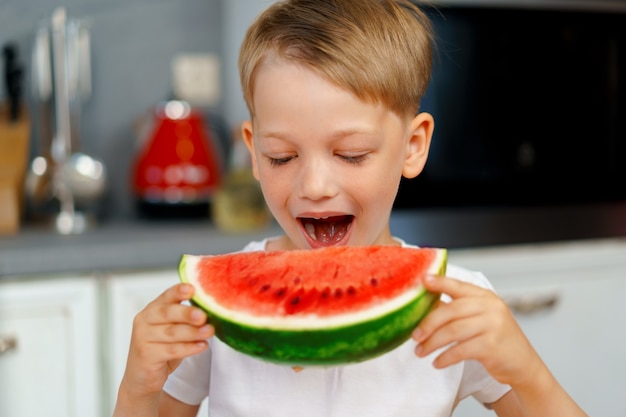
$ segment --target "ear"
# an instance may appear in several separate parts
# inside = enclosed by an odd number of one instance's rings
[[[259,178],[258,167],[258,163],[256,154],[254,146],[253,135],[253,126],[251,120],[247,120],[242,123],[241,128],[242,137],[250,153],[251,157],[252,168],[254,177],[258,180]]]
[[[426,163],[432,136],[434,129],[434,118],[430,113],[421,112],[411,120],[409,132],[410,136],[407,143],[407,153],[402,173],[403,176],[410,179],[419,175],[422,171]]]

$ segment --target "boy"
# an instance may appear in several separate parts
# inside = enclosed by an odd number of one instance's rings
[[[426,162],[434,122],[431,115],[417,111],[430,77],[432,32],[426,17],[411,3],[401,0],[289,0],[271,5],[249,29],[241,49],[239,65],[243,91],[252,119],[243,123],[242,133],[252,156],[254,171],[272,213],[286,234],[250,244],[243,250],[283,250],[341,245],[407,245],[390,234],[389,219],[401,176],[411,178],[419,175]],[[553,377],[528,342],[503,302],[494,294],[484,276],[450,264],[447,278],[430,279],[424,284],[431,290],[445,294],[444,301],[414,330],[413,339],[379,358],[346,366],[297,369],[260,361],[234,351],[216,339],[203,311],[180,303],[189,299],[194,290],[187,285],[176,285],[162,294],[135,317],[127,367],[119,391],[115,416],[194,416],[207,394],[211,416],[450,416],[458,402],[470,394],[501,416],[585,416]]]

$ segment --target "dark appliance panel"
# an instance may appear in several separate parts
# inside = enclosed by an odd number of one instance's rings
[[[435,116],[435,131],[428,163],[423,173],[416,179],[402,181],[396,204],[397,209],[427,207],[521,206],[626,201],[626,13],[546,9],[481,7],[440,7],[428,10],[435,26],[437,41],[433,77],[421,107]]]

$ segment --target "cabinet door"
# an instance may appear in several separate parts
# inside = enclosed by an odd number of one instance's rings
[[[580,271],[569,271],[568,275],[573,278],[573,283],[502,292],[513,308],[520,307],[516,315],[522,328],[541,357],[567,391],[589,415],[624,417],[626,412],[626,358],[624,354],[626,342],[623,319],[626,315],[626,269],[620,272],[607,270],[587,271],[588,280],[575,280]]]
[[[604,278],[558,286],[549,286],[504,290],[500,292],[513,307],[518,306],[516,318],[528,338],[551,371],[567,391],[589,415],[626,417],[626,359],[624,348],[626,344],[626,333],[623,329],[623,319],[626,315],[626,273],[618,278]],[[469,398],[461,404],[454,417],[486,415],[477,413],[481,406]]]
[[[111,275],[106,281],[108,297],[104,317],[107,324],[107,349],[109,353],[106,358],[110,362],[108,367],[109,373],[108,391],[107,400],[109,415],[111,414],[116,400],[118,387],[124,373],[131,336],[133,319],[147,304],[168,288],[179,282],[178,273],[174,270],[127,273]]]
[[[543,360],[566,390],[589,415],[624,417],[626,413],[626,360],[624,353],[626,338],[622,323],[626,313],[626,249],[623,241],[610,244],[578,244],[513,248],[501,250],[471,251],[460,257],[451,256],[454,262],[468,265],[485,273],[514,312],[521,327]],[[454,416],[477,416],[480,406],[470,399],[459,406]]]
[[[80,277],[75,279],[54,279],[5,282],[0,283],[0,338],[4,344],[4,352],[0,353],[0,415],[4,417],[79,417],[100,415],[98,357],[97,284],[94,278]]]
[[[111,414],[115,404],[118,388],[125,369],[132,328],[133,319],[147,304],[168,288],[179,282],[177,270],[161,270],[159,271],[146,271],[111,275],[107,281],[108,302],[106,308],[106,316],[108,323],[108,345],[110,366],[111,374],[109,374],[107,412]],[[206,399],[198,412],[199,417],[208,415],[208,403]]]

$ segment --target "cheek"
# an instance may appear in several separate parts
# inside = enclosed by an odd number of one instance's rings
[[[399,186],[400,176],[389,176],[385,182],[381,181],[380,187],[376,189],[372,196],[373,203],[383,207],[385,209],[389,208],[395,199]]]
[[[265,199],[269,207],[277,205],[277,200],[281,199],[284,195],[289,193],[290,187],[290,183],[285,179],[289,177],[285,175],[276,174],[272,168],[268,167],[258,166],[258,179]]]
[[[396,169],[393,169],[389,166],[384,164],[376,168],[358,173],[358,175],[351,173],[344,178],[351,178],[350,183],[344,183],[347,189],[352,190],[356,198],[371,207],[381,207],[385,209],[393,202],[397,193],[401,176],[401,172]]]
[[[402,164],[395,160],[389,161],[389,165],[379,171],[376,176],[370,178],[377,178],[377,180],[371,182],[376,185],[376,189],[373,197],[375,201],[375,204],[382,206],[383,210],[388,210],[395,200],[399,187],[402,176]]]

